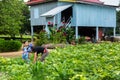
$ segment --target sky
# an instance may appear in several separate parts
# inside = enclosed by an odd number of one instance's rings
[[[106,4],[110,5],[114,5],[118,6],[119,4],[119,2],[120,0],[99,0],[105,3]]]
[[[120,0],[99,0],[101,1],[105,3],[105,4],[118,6]],[[25,2],[29,0],[24,0]]]

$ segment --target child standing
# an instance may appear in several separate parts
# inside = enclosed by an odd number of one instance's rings
[[[28,41],[25,41],[23,45],[23,49],[21,50],[23,50],[22,55],[22,59],[26,61],[24,62],[29,62],[29,58],[28,45]]]

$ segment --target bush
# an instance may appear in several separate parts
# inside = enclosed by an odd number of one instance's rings
[[[57,44],[60,43],[65,43],[66,41],[66,36],[64,35],[64,31],[62,29],[58,29],[58,30],[55,28],[50,28],[50,33],[51,31],[50,36],[50,42],[53,43]]]
[[[49,36],[45,30],[40,31],[40,32],[37,36],[36,45],[40,45],[40,46],[44,44],[52,43],[56,44],[61,43],[65,43],[66,41],[66,36],[64,36],[62,31],[60,31],[55,28],[50,28],[50,32]]]
[[[85,36],[81,37],[75,41],[79,44],[85,43],[85,37],[83,37]]]
[[[37,38],[35,45],[37,45],[42,46],[40,45],[48,43],[48,38],[47,33],[43,30],[41,31],[40,32],[37,36],[36,34]]]
[[[22,45],[20,41],[10,40],[6,40],[0,39],[0,52],[6,52],[13,51],[17,51],[21,48],[21,44]]]

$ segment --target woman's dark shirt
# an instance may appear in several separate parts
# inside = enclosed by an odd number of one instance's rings
[[[36,54],[43,53],[44,53],[44,49],[46,48],[40,46],[36,46],[32,48],[34,49],[31,51],[36,52],[38,53]]]

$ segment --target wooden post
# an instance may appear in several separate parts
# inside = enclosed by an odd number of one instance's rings
[[[75,31],[76,29],[75,33],[76,31],[76,39],[78,39],[78,26],[75,26]]]
[[[55,15],[53,18],[53,26],[55,26]]]
[[[113,37],[117,36],[116,35],[116,27],[114,27],[113,30]]]
[[[46,21],[46,24],[45,29],[48,34],[49,34],[48,25]]]
[[[31,25],[31,40],[33,43],[33,38],[34,32],[33,25]]]
[[[50,33],[47,22],[46,23],[45,30],[46,30],[48,37],[49,39],[50,37]]]

